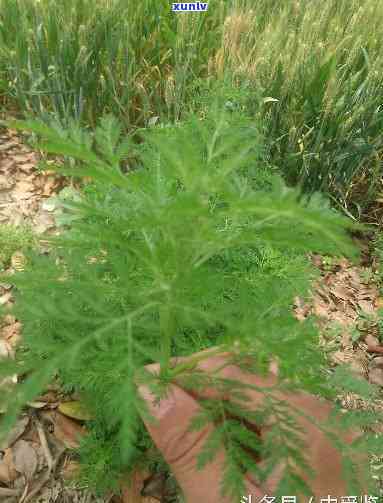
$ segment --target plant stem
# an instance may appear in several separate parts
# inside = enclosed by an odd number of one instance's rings
[[[160,317],[161,348],[161,361],[160,374],[164,376],[164,373],[168,371],[170,365],[171,351],[171,346],[175,330],[175,321],[170,309],[169,303],[161,306],[159,311]]]
[[[173,378],[177,376],[186,371],[192,370],[196,367],[198,363],[210,357],[218,354],[222,354],[225,350],[224,348],[219,346],[211,350],[189,357],[186,362],[181,363],[172,368],[168,370],[168,375]]]

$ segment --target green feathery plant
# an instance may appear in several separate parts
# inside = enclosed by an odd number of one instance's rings
[[[26,226],[17,227],[13,225],[4,224],[0,224],[0,269],[4,269],[10,265],[11,258],[14,253],[18,251],[23,252],[35,245],[35,238],[31,229]]]
[[[312,250],[357,255],[348,233],[350,222],[329,208],[318,195],[309,200],[284,184],[278,176],[270,176],[269,187],[258,188],[252,175],[260,168],[257,127],[217,111],[204,121],[191,118],[186,124],[165,128],[153,128],[141,132],[141,147],[121,138],[121,128],[113,118],[105,117],[93,135],[74,129],[67,131],[51,129],[38,122],[12,122],[12,127],[33,132],[42,137],[40,149],[77,160],[57,169],[66,176],[94,178],[79,200],[65,203],[72,220],[60,237],[50,238],[55,246],[49,256],[30,252],[26,269],[12,278],[16,286],[15,312],[24,325],[23,342],[14,361],[2,361],[1,374],[17,373],[25,377],[15,389],[1,395],[0,402],[7,403],[7,413],[0,422],[3,430],[13,423],[23,405],[37,395],[56,374],[67,387],[77,388],[95,418],[96,431],[103,431],[105,436],[94,434],[91,443],[104,442],[115,452],[110,474],[135,464],[148,444],[140,417],[146,410],[136,391],[137,379],[148,383],[159,398],[166,392],[166,383],[185,377],[189,388],[207,385],[195,365],[204,356],[192,356],[188,364],[171,364],[174,355],[192,355],[195,351],[210,347],[231,352],[232,361],[251,372],[265,373],[272,358],[280,362],[279,388],[299,389],[332,397],[341,387],[372,396],[375,389],[338,371],[331,382],[322,371],[324,361],[318,347],[316,330],[312,322],[299,323],[291,314],[292,295],[306,286],[304,261],[295,262],[296,272],[273,270],[273,252],[276,258]],[[236,497],[244,493],[243,473],[249,469],[262,481],[276,463],[286,461],[286,468],[277,493],[310,492],[293,466],[309,468],[301,455],[304,449],[294,417],[297,413],[265,391],[265,405],[255,412],[240,404],[245,390],[242,384],[213,377],[213,386],[230,392],[236,403],[204,400],[203,413],[190,427],[199,428],[209,422],[219,425],[198,458],[201,467],[211,460],[222,443],[228,452],[222,490]],[[265,421],[272,416],[278,420],[263,441],[243,426],[243,421]],[[345,425],[374,424],[377,416],[338,414],[335,420]],[[350,448],[331,437],[343,454],[352,489],[357,490]],[[119,165],[133,148],[141,163],[125,175]],[[366,436],[353,443],[360,451],[363,441],[376,450],[382,446],[377,439]],[[161,374],[156,377],[143,372],[144,365],[152,362],[160,362]],[[262,470],[243,446],[252,446],[267,463]],[[98,475],[108,463],[100,459]]]

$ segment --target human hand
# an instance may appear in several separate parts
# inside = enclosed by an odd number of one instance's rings
[[[145,421],[146,426],[154,442],[165,458],[182,489],[188,502],[202,501],[206,503],[220,502],[231,503],[231,498],[222,498],[220,487],[225,461],[225,451],[223,446],[214,460],[201,470],[197,470],[196,465],[197,456],[213,429],[214,425],[207,425],[199,431],[189,431],[190,420],[202,409],[198,402],[199,398],[220,398],[215,389],[206,389],[196,395],[186,391],[176,384],[170,384],[167,396],[158,403],[154,402],[154,398],[147,386],[140,385],[139,390],[156,422]],[[311,422],[298,415],[296,420],[304,430],[303,439],[307,446],[305,458],[315,472],[315,478],[311,479],[303,472],[299,473],[310,487],[315,497],[340,497],[347,494],[346,484],[342,477],[341,455],[323,432]],[[243,371],[233,364],[224,365],[228,362],[227,353],[208,357],[198,363],[198,369],[207,373],[212,373],[218,369],[219,376],[228,379],[237,380],[253,386],[266,388],[275,385],[277,371],[275,365],[268,377],[261,377]],[[321,423],[327,419],[331,409],[331,404],[306,393],[290,393],[272,392],[276,398],[283,400]],[[260,498],[265,495],[273,495],[283,472],[284,467],[279,464],[263,486],[258,486],[249,474],[245,476],[247,492],[255,498]],[[253,411],[261,405],[265,395],[254,390],[246,391]],[[156,375],[159,371],[159,365],[154,364],[145,368]],[[350,434],[342,438],[347,442],[351,442],[357,435]]]

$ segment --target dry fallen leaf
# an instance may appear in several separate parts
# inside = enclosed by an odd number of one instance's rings
[[[338,284],[330,288],[329,291],[337,298],[339,298],[343,300],[349,300],[352,295],[352,293],[349,289],[342,285]]]
[[[172,499],[173,501],[175,494],[175,486],[171,483],[171,479],[169,478],[167,473],[163,471],[159,471],[151,474],[144,482],[144,487],[142,491],[142,496],[149,496],[155,498],[160,501]]]
[[[14,180],[13,180],[6,176],[2,175],[0,175],[0,190],[2,191],[11,189],[14,185],[15,184]]]
[[[380,344],[379,339],[371,334],[368,334],[365,339],[365,343],[367,344],[367,351],[373,353],[383,353],[383,345]]]
[[[56,438],[67,448],[74,449],[79,447],[79,441],[86,432],[85,428],[80,425],[76,422],[60,413],[56,411],[41,412],[41,416],[49,421],[52,425],[54,430],[53,433]]]
[[[367,314],[374,314],[375,312],[375,310],[372,302],[364,300],[360,300],[359,299],[358,304],[361,310]]]
[[[36,214],[34,218],[33,219],[33,225],[34,229],[37,234],[42,234],[48,230],[55,227],[55,221],[53,216],[52,215],[45,212],[41,212],[37,214]]]
[[[127,485],[122,488],[122,503],[158,503],[159,500],[150,496],[142,496],[141,492],[144,486],[144,481],[148,478],[148,473],[143,471],[133,473],[131,484]]]
[[[57,404],[58,406],[59,399],[58,392],[53,390],[51,390],[42,394],[37,397],[37,401],[42,402],[46,404],[50,404],[52,407],[52,404]]]
[[[0,144],[0,152],[4,152],[12,149],[18,144],[11,140],[9,140],[4,143]]]
[[[4,454],[0,460],[0,480],[3,484],[10,485],[19,476],[15,468],[13,460],[13,454],[12,449],[8,448],[4,450]]]
[[[37,161],[27,161],[17,167],[24,173],[29,173],[36,168],[36,165]]]
[[[8,324],[0,329],[0,337],[8,342],[12,348],[14,348],[20,339],[21,323],[17,321]]]
[[[370,370],[373,368],[382,368],[383,370],[383,357],[375,357],[377,358],[373,358],[370,363]]]
[[[2,339],[0,339],[0,358],[13,358],[14,356],[14,352],[10,344],[6,340]]]
[[[14,353],[13,349],[10,344],[6,341],[0,338],[0,362],[2,358],[14,358]],[[17,375],[10,376],[0,379],[0,388],[6,389],[10,390],[8,389],[18,382]],[[3,407],[0,407],[0,413],[4,413],[7,409]]]
[[[23,440],[18,440],[13,447],[13,460],[16,471],[23,475],[27,481],[31,481],[37,469],[38,465],[38,458],[37,454],[35,450],[30,443]]]
[[[27,193],[33,193],[34,189],[33,183],[30,182],[25,180],[24,176],[22,180],[17,181],[15,187],[13,191],[13,193],[17,195]]]
[[[333,363],[341,365],[342,364],[351,364],[354,354],[352,350],[338,350],[331,354],[330,358]]]
[[[23,164],[29,160],[31,159],[31,154],[34,158],[35,154],[34,153],[27,151],[26,153],[24,148],[20,147],[18,150],[18,153],[12,156],[14,160],[18,163]]]
[[[12,446],[25,431],[29,423],[29,416],[25,416],[20,418],[11,430],[6,437],[0,444],[0,450],[4,450]]]
[[[294,307],[293,311],[295,316],[298,321],[304,321],[308,316],[312,307],[309,304],[304,302],[301,298],[297,296],[297,297],[294,298]]]
[[[376,368],[372,368],[369,373],[369,380],[371,384],[375,384],[381,386],[383,386],[383,369],[378,367]]]
[[[35,409],[42,409],[46,407],[47,405],[47,403],[46,402],[38,401],[29,401],[31,402],[27,402],[27,405],[32,408]]]
[[[350,280],[350,282],[354,287],[356,289],[360,288],[361,282],[361,280],[359,272],[356,268],[350,268],[349,270],[348,268],[348,273]]]
[[[27,261],[25,256],[21,251],[17,251],[12,255],[11,260],[11,264],[13,268],[17,271],[24,271],[26,264]]]
[[[11,301],[12,297],[13,296],[11,291],[7,291],[6,293],[0,296],[0,306],[5,305],[9,302]]]
[[[17,321],[15,316],[12,315],[14,314],[9,314],[9,313],[4,316],[3,321],[5,325],[13,325]],[[1,283],[1,287],[6,289],[7,290],[8,290],[13,287],[12,286],[12,285],[8,283]],[[9,285],[9,288],[6,286],[3,285]]]
[[[327,319],[329,315],[329,311],[328,306],[319,296],[315,296],[314,299],[313,306],[314,314],[319,317]]]
[[[52,195],[53,194],[56,187],[57,187],[58,183],[57,179],[53,176],[49,176],[46,180],[44,186],[43,193],[42,191],[42,196],[48,197]]]
[[[67,460],[64,465],[61,471],[61,473],[64,479],[68,481],[75,479],[78,475],[80,471],[80,463],[74,460]]]

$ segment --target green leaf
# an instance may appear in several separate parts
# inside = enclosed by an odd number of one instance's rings
[[[94,418],[92,415],[83,403],[79,401],[69,401],[67,402],[63,402],[59,404],[58,410],[65,415],[71,418],[76,419],[82,421],[88,421]]]

